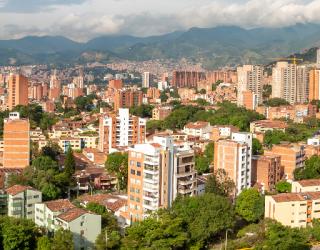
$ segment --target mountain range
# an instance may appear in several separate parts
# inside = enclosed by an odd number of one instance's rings
[[[234,65],[246,63],[266,63],[272,61],[272,58],[303,52],[308,49],[320,46],[320,24],[297,24],[293,26],[280,28],[265,28],[245,29],[234,26],[224,26],[212,28],[192,28],[187,31],[179,31],[159,36],[143,37],[138,37],[126,35],[112,36],[104,36],[96,38],[84,43],[76,42],[61,36],[46,36],[40,37],[30,36],[14,40],[0,40],[0,65],[43,64],[68,64],[73,63],[100,62],[105,63],[121,59],[133,60],[170,59],[178,60],[183,58],[202,63],[205,68],[213,68],[228,65]],[[314,60],[314,57],[309,55],[308,60]]]

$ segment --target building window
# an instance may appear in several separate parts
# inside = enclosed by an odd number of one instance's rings
[[[131,169],[130,173],[133,175],[135,175],[135,170]]]
[[[141,163],[139,162],[137,162],[136,165],[137,167],[141,167]]]
[[[141,171],[137,171],[137,176],[141,176]]]
[[[39,195],[35,195],[34,198],[39,198]]]

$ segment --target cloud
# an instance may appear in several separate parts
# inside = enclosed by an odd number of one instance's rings
[[[45,11],[52,10],[56,7],[60,5],[68,5],[81,4],[88,0],[0,0],[0,12],[22,13],[36,12],[41,11]]]
[[[184,30],[194,27],[213,27],[223,25],[234,25],[246,28],[265,27],[280,27],[292,25],[298,23],[320,23],[320,0],[160,0],[63,0],[0,0],[0,7],[3,1],[11,2],[11,6],[20,2],[27,2],[36,8],[42,10],[50,8],[56,9],[40,17],[40,13],[35,12],[27,18],[18,14],[11,14],[17,18],[11,18],[17,23],[10,23],[10,18],[0,18],[0,22],[4,23],[0,30],[6,37],[29,34],[34,35],[42,34],[55,35],[63,35],[81,41],[102,35],[119,34],[128,34],[140,36],[158,35],[178,30]],[[29,7],[23,10],[30,10],[33,8]],[[41,1],[41,6],[35,7]],[[82,5],[68,5],[83,3]]]

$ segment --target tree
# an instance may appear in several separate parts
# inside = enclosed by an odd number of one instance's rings
[[[166,92],[162,91],[160,95],[161,104],[162,103],[167,102],[168,98],[169,98]]]
[[[121,236],[119,232],[117,231],[113,231],[109,232],[106,228],[105,230],[102,230],[102,231],[98,236],[96,240],[95,245],[96,250],[102,250],[111,249],[113,250],[120,249],[121,243]],[[106,236],[108,240],[106,242]]]
[[[130,113],[133,115],[138,116],[144,118],[151,118],[152,116],[152,111],[154,107],[154,106],[147,104],[141,104],[143,105],[131,107],[130,109]]]
[[[214,142],[210,142],[209,144],[208,142],[208,146],[207,144],[204,151],[205,158],[206,156],[209,160],[211,164],[212,163],[214,158]]]
[[[270,222],[266,227],[265,240],[254,248],[260,250],[265,249],[289,249],[306,250],[311,248],[309,244],[308,245],[308,240],[306,235],[303,231],[296,228],[292,228],[283,226],[279,223],[275,222]]]
[[[247,221],[250,222],[255,222],[257,221],[263,216],[264,212],[264,199],[257,190],[253,188],[248,188],[250,189],[243,190],[237,198],[236,200],[236,204],[235,209],[237,213],[238,214]]]
[[[181,250],[185,249],[188,242],[188,234],[185,229],[185,224],[181,218],[174,218],[167,214],[163,215],[157,219],[153,217],[144,220],[140,222],[135,224],[127,229],[126,235],[122,241],[122,245],[123,249],[172,249]]]
[[[263,89],[262,94],[263,99],[267,99],[271,96],[272,92],[272,85],[263,85]]]
[[[163,126],[163,121],[161,120],[148,120],[146,126],[147,131],[151,133],[153,133],[157,130],[163,130],[164,124]]]
[[[195,161],[195,167],[197,171],[198,174],[200,175],[204,173],[208,173],[210,170],[210,161],[207,157],[201,156],[196,156]]]
[[[210,175],[206,183],[205,188],[205,192],[208,193],[219,195],[223,196],[228,197],[234,193],[235,188],[235,184],[231,178],[230,179],[224,169],[218,169],[214,174]]]
[[[64,172],[70,177],[74,174],[75,170],[75,160],[73,154],[73,152],[70,146],[69,147],[66,154],[64,162]]]
[[[201,89],[199,93],[202,94],[206,94],[206,90],[205,89]]]
[[[74,249],[73,235],[72,234],[69,230],[60,229],[56,231],[55,231],[53,240],[52,241],[52,250],[70,250]]]
[[[320,178],[320,156],[314,155],[305,161],[305,165],[303,168],[299,168],[294,171],[294,176],[296,180],[309,179]]]
[[[191,245],[199,247],[201,249],[209,242],[214,240],[227,229],[233,228],[234,224],[234,211],[231,202],[225,197],[207,193],[201,196],[187,197],[176,199],[172,207],[172,214],[186,222],[186,228],[190,235]]]
[[[106,162],[105,165],[106,168],[109,173],[112,173],[117,175],[118,185],[118,189],[122,190],[126,189],[127,184],[128,172],[128,153],[124,153],[116,152],[115,153],[109,154]]]
[[[252,154],[255,155],[262,155],[264,151],[263,148],[263,147],[259,140],[255,138],[253,138],[252,143]]]
[[[273,107],[277,107],[283,105],[290,105],[285,99],[279,98],[272,98],[268,100],[263,103],[267,106]]]
[[[61,154],[61,150],[60,146],[56,143],[49,142],[49,144],[48,145],[43,147],[41,150],[41,155],[44,156],[49,156],[51,159],[56,160],[57,156]]]
[[[40,237],[37,241],[37,250],[51,250],[51,248],[52,248],[50,239],[46,236],[44,236]]]
[[[36,249],[36,237],[38,236],[38,232],[36,227],[34,223],[30,220],[5,217],[2,226],[2,234],[3,238],[2,245],[4,250],[14,250],[12,249],[21,250],[27,250]]]
[[[282,193],[290,193],[292,188],[292,184],[286,181],[281,181],[277,183],[276,183],[275,187],[277,192]]]

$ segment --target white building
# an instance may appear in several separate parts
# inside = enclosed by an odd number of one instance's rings
[[[85,249],[94,249],[94,244],[97,237],[101,232],[101,216],[95,214],[83,209],[75,207],[69,200],[55,200],[47,202],[41,203],[36,204],[35,222],[38,226],[45,227],[49,232],[53,232],[61,228],[68,230],[73,234],[73,239],[76,250]]]
[[[293,181],[292,183],[292,187],[291,192],[293,193],[310,192],[319,192],[320,190],[320,179],[306,179],[308,180]]]
[[[212,130],[212,127],[209,122],[198,121],[193,123],[191,122],[185,125],[183,131],[185,134],[195,136],[199,136],[201,140],[202,139],[210,139]]]
[[[73,236],[74,245],[76,250],[85,249],[94,249],[94,245],[96,240],[98,236],[101,232],[101,216],[87,211],[83,209],[79,208],[73,208],[63,213],[62,213],[55,218],[55,228],[57,229],[62,228],[66,230],[70,230],[72,232]]]
[[[149,88],[150,86],[150,72],[144,72],[143,75],[142,87],[145,88]]]
[[[15,185],[11,187],[6,189],[6,191],[8,195],[8,216],[14,217],[17,218],[24,218],[32,220],[34,220],[35,212],[35,204],[41,202],[42,202],[42,193],[39,191],[29,186]]]

